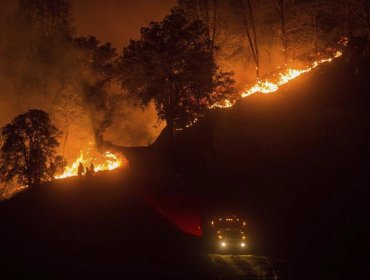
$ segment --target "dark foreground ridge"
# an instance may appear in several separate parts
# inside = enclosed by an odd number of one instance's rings
[[[196,229],[209,214],[218,211],[239,212],[247,217],[252,253],[284,260],[283,279],[363,279],[369,273],[368,258],[370,221],[367,216],[370,211],[369,195],[370,109],[370,60],[365,58],[353,59],[348,55],[337,62],[323,66],[313,73],[302,77],[290,83],[275,94],[251,96],[227,110],[217,110],[176,138],[175,156],[168,160],[160,154],[165,152],[167,144],[161,136],[153,147],[129,151],[130,169],[97,175],[92,183],[74,178],[27,190],[0,204],[0,267],[2,279],[124,279],[237,279],[246,275],[229,275],[214,269],[213,263],[228,262],[229,258],[206,255]],[[229,257],[236,262],[244,262],[243,258]]]
[[[93,183],[89,183],[82,179],[76,178],[22,192],[11,200],[1,204],[0,212],[2,224],[1,229],[1,268],[3,279],[29,279],[33,277],[49,279],[152,279],[153,274],[165,279],[185,279],[179,272],[197,275],[196,269],[199,256],[195,252],[198,244],[196,239],[182,233],[154,209],[144,194],[138,191],[137,179],[131,178],[128,171],[114,174],[102,174],[95,177]]]

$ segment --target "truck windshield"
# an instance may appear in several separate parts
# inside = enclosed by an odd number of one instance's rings
[[[222,229],[238,229],[240,230],[244,228],[245,226],[245,222],[239,219],[218,219],[217,221],[216,219],[213,225],[215,228]]]

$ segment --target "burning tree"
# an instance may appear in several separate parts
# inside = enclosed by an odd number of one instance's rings
[[[150,26],[141,30],[141,39],[131,42],[124,50],[120,65],[120,79],[122,87],[127,90],[128,94],[144,108],[154,101],[159,118],[167,121],[166,122],[171,137],[175,129],[181,129],[191,124],[198,118],[214,103],[234,95],[232,74],[223,72],[218,69],[214,59],[212,41],[209,37],[209,33],[205,24],[200,21],[189,22],[181,15],[175,13],[168,16],[161,22],[152,22]]]
[[[52,178],[63,169],[66,163],[62,157],[57,155],[57,149],[59,145],[58,138],[60,134],[59,130],[52,123],[49,116],[45,111],[33,109],[14,118],[11,123],[2,128],[1,133],[3,144],[0,151],[0,178],[2,182],[11,182],[15,177],[20,185],[32,186]]]

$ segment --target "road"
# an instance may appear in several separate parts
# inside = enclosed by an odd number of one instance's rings
[[[218,275],[218,279],[275,279],[279,278],[274,273],[273,267],[267,258],[263,256],[247,255],[236,255],[214,254],[209,254],[208,257],[209,257],[213,267]]]

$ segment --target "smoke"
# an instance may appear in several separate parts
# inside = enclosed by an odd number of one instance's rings
[[[137,109],[137,107],[131,102],[126,104],[122,111],[113,119],[113,125],[109,128],[108,128],[104,134],[104,139],[115,144],[123,146],[134,146],[138,145],[143,146],[149,145],[153,143],[160,132],[165,127],[165,122],[159,121],[153,104],[147,109],[143,111]]]
[[[3,0],[0,12],[0,57],[0,127],[10,122],[15,116],[32,108],[42,109],[50,113],[65,135],[60,139],[61,145],[61,153],[71,162],[78,156],[79,151],[95,139],[94,126],[91,122],[92,118],[87,105],[83,100],[73,100],[73,106],[68,107],[64,103],[76,98],[79,89],[75,86],[82,78],[76,63],[76,50],[62,44],[58,47],[42,53],[39,60],[29,59],[30,49],[30,39],[38,37],[37,30],[22,30],[14,16],[17,10],[17,1],[9,0]],[[151,1],[147,0],[137,1],[117,1],[113,0],[103,1],[72,0],[73,14],[73,21],[76,37],[84,35],[93,35],[101,42],[111,42],[120,55],[122,49],[130,39],[135,39],[139,36],[140,28],[146,25],[152,20],[161,20],[168,12],[176,0]],[[152,144],[165,124],[159,122],[153,105],[144,111],[128,101],[123,101],[119,106],[109,120],[112,124],[103,134],[103,138],[117,145],[132,146]],[[103,118],[103,114],[98,111],[94,111],[94,118],[99,120]],[[66,81],[71,81],[71,76],[75,83],[70,86],[66,86]],[[44,60],[50,60],[46,64]]]
[[[28,59],[29,48],[28,36],[36,35],[34,30],[17,30],[17,24],[13,18],[17,7],[16,1],[5,0],[1,12],[1,21],[0,32],[6,36],[1,36],[1,55],[13,59],[1,60],[0,89],[1,103],[0,126],[4,125],[17,115],[31,108],[43,109],[50,113],[57,122],[58,127],[65,133],[61,141],[61,152],[69,162],[74,161],[78,156],[81,149],[87,146],[89,142],[94,142],[96,129],[102,127],[106,120],[110,125],[103,133],[104,139],[117,145],[130,146],[147,145],[153,142],[164,127],[164,123],[159,123],[154,106],[150,106],[147,110],[143,111],[132,103],[128,101],[121,102],[115,112],[107,117],[103,112],[88,104],[83,100],[78,100],[80,88],[75,85],[87,76],[82,77],[76,64],[76,50],[62,45],[58,48],[52,50],[51,63],[46,63]],[[176,0],[168,0],[152,1],[148,0],[130,1],[123,1],[109,0],[103,2],[98,0],[72,0],[73,16],[73,23],[77,37],[93,35],[102,43],[109,42],[117,49],[119,54],[130,39],[137,39],[140,34],[140,28],[147,25],[151,20],[162,20],[176,3]],[[235,59],[224,59],[221,64],[225,70],[233,70],[236,74],[236,78],[239,84],[244,84],[254,76],[253,62],[245,61],[248,56],[244,53]],[[65,82],[72,78],[76,83],[66,87]]]
[[[98,0],[72,0],[74,12],[74,20],[77,34],[85,36],[92,35],[96,36],[101,42],[111,42],[121,55],[123,47],[128,44],[130,39],[137,39],[140,35],[140,28],[148,25],[150,21],[155,21],[162,20],[169,13],[171,8],[176,4],[176,0],[161,0],[153,1],[149,0],[129,1],[108,0],[103,2]],[[138,108],[131,102],[125,101],[120,111],[115,114],[112,120],[112,124],[104,133],[104,139],[118,145],[129,146],[147,145],[153,142],[166,124],[162,122],[159,123],[154,106],[150,106],[147,110],[142,110]]]
[[[64,138],[63,149],[68,160],[74,160],[80,149],[95,139],[94,130],[101,127],[105,129],[103,138],[118,145],[133,146],[151,144],[159,134],[165,124],[159,123],[153,106],[144,112],[128,101],[121,102],[114,113],[107,115],[93,107],[84,104],[84,100],[76,101],[73,107],[63,106],[61,98],[65,92],[66,81],[75,80],[77,85],[83,77],[76,63],[76,50],[62,44],[52,50],[42,50],[40,60],[29,60],[30,38],[37,37],[34,30],[22,30],[14,18],[18,0],[3,0],[0,12],[0,57],[0,127],[7,123],[18,114],[32,108],[44,109],[54,116],[62,130],[68,134],[67,142]],[[146,0],[129,1],[107,0],[71,0],[73,11],[73,25],[76,37],[93,35],[102,43],[111,42],[120,55],[130,39],[137,39],[140,34],[140,28],[148,25],[150,21],[162,20],[176,3],[176,0],[160,0],[156,1]],[[239,88],[255,78],[255,66],[248,51],[248,46],[243,26],[239,22],[233,23],[236,13],[224,14],[221,27],[233,36],[219,36],[218,40],[221,50],[218,60],[223,70],[235,72],[235,78]],[[280,39],[280,34],[275,6],[268,9],[262,8],[256,17],[260,47],[261,73],[265,74],[276,69],[276,67],[283,64]],[[73,84],[64,98],[70,101],[80,89]],[[291,19],[290,24],[296,23]],[[43,62],[49,59],[50,63]]]

